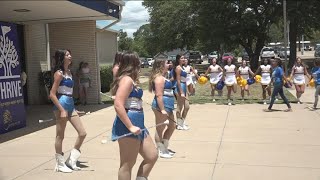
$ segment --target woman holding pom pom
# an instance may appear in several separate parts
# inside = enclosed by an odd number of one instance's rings
[[[215,93],[216,87],[221,78],[223,73],[223,69],[217,64],[217,62],[216,58],[213,58],[211,62],[211,64],[208,68],[204,76],[207,76],[210,72],[210,76],[211,92],[211,96],[213,97],[213,101],[215,101]]]
[[[304,93],[305,87],[305,74],[310,80],[311,78],[311,77],[308,73],[306,67],[303,65],[300,57],[297,57],[295,65],[292,68],[291,74],[290,77],[290,81],[293,77],[293,82],[295,86],[296,92],[296,96],[298,100],[298,103],[301,104],[301,100],[300,99],[303,93]]]
[[[252,75],[253,77],[254,74],[250,68],[251,67],[247,66],[247,62],[246,60],[242,60],[242,64],[241,65],[238,69],[238,73],[241,78],[245,80],[248,80],[249,79],[249,75]],[[242,101],[244,101],[244,91],[246,91],[248,96],[250,95],[249,86],[249,84],[247,83],[243,84],[242,86],[242,84],[240,85],[241,89],[241,93]]]
[[[236,83],[236,76],[237,70],[235,65],[233,63],[232,65],[232,60],[233,59],[229,58],[227,60],[227,65],[224,66],[224,73],[223,77],[226,85],[227,87],[228,92],[227,96],[228,100],[228,105],[231,106],[231,92],[232,90],[235,94],[237,90]]]
[[[258,75],[261,71],[261,82],[262,92],[263,102],[266,106],[267,103],[266,96],[267,92],[269,97],[271,96],[271,86],[269,86],[271,82],[271,65],[269,64],[270,60],[271,59],[264,59],[262,65],[260,65],[256,72],[254,76],[255,76],[257,80],[257,73]]]

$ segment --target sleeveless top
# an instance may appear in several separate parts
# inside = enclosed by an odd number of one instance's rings
[[[164,87],[163,96],[174,96],[173,91],[174,84],[173,86],[173,84],[169,79],[165,78]],[[155,85],[153,82],[153,91],[155,91]]]
[[[125,102],[125,109],[130,110],[137,110],[141,111],[143,110],[142,105],[142,99],[141,99],[143,95],[143,90],[135,85],[134,84],[131,92]]]
[[[227,78],[229,76],[234,76],[235,74],[235,67],[236,69],[235,65],[231,64],[229,67],[229,65],[225,65],[224,69],[226,70],[226,74]]]
[[[181,74],[180,72],[181,77],[180,81],[182,82],[180,83],[185,83],[186,81],[187,73],[185,69],[183,68],[181,68]]]
[[[264,76],[270,76],[271,68],[272,67],[268,64],[269,65],[260,65],[261,71],[261,75]]]
[[[295,66],[293,67],[294,73],[294,79],[299,80],[303,80],[304,78],[304,67],[302,66]]]
[[[62,74],[63,78],[60,83],[58,88],[57,93],[61,95],[65,95],[72,96],[73,92],[74,80],[73,82],[72,76],[66,75],[63,74],[63,71],[58,71]]]
[[[240,66],[239,69],[240,76],[244,79],[249,79],[249,67],[248,66],[244,67]]]

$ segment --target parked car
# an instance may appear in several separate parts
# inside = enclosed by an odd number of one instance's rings
[[[316,50],[315,48],[315,52],[314,56],[316,57],[320,57],[320,45]]]
[[[154,59],[152,58],[147,58],[147,59],[149,66],[152,66],[154,62]]]
[[[149,67],[149,63],[147,59],[143,58],[140,58],[140,64],[141,68],[148,68]]]
[[[263,58],[275,58],[276,54],[275,56],[275,52],[274,48],[270,47],[266,47],[262,48],[262,49],[260,53],[260,57]]]
[[[278,53],[278,55],[280,58],[284,58],[285,56],[285,50],[287,53],[287,57],[290,57],[290,48],[289,47],[285,48],[284,47],[280,49]]]
[[[312,47],[310,45],[306,45],[304,48],[305,51],[312,51]]]
[[[189,54],[188,58],[186,55],[186,57],[189,61],[190,63],[197,64],[201,64],[203,62],[202,58],[202,54],[198,51],[190,51]]]
[[[210,61],[214,58],[218,59],[218,55],[217,51],[215,51],[211,52],[208,56],[208,63],[210,63]]]

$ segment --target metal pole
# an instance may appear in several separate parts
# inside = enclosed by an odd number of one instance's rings
[[[304,55],[304,35],[302,35],[302,41],[301,39],[302,43],[302,46],[301,49],[302,47],[301,51],[301,55]]]
[[[289,38],[287,38],[287,21],[286,6],[286,0],[283,0],[283,10],[284,26],[284,43],[285,51],[284,49],[285,61],[285,72],[286,76],[288,76],[287,65],[287,50],[286,50],[288,45],[287,44]]]

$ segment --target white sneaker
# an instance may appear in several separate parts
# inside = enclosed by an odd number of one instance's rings
[[[213,99],[212,101],[215,102],[217,100]]]
[[[184,130],[189,130],[190,128],[186,123],[185,119],[182,118],[183,122],[183,127],[182,125],[183,129]]]
[[[170,152],[166,149],[164,144],[159,142],[160,143],[157,143],[158,150],[159,156],[159,157],[164,158],[172,158],[173,156],[168,153]]]
[[[163,144],[164,146],[166,151],[172,156],[176,153],[175,152],[169,149],[168,148],[169,144],[169,140],[167,139],[163,139]]]
[[[231,102],[228,102],[228,105],[231,106],[232,105]]]
[[[265,105],[267,105],[267,102],[265,101],[262,103]]]
[[[159,157],[167,159],[169,159],[173,157],[174,156],[169,154],[171,153],[167,152],[163,152],[159,150]]]

